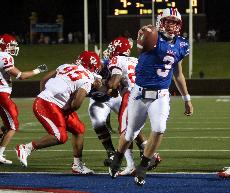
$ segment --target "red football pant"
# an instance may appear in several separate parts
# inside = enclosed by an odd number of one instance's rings
[[[74,112],[69,115],[65,115],[62,109],[55,104],[42,99],[38,97],[38,98],[35,99],[33,106],[33,110],[36,117],[46,130],[48,133],[56,137],[60,143],[64,143],[66,142],[68,138],[67,131],[71,132],[73,134],[82,134],[85,132],[85,128],[84,124],[80,121],[76,112]]]
[[[0,115],[2,119],[4,126],[7,127],[8,130],[12,129],[13,130],[18,131],[19,126],[18,115],[18,110],[16,105],[10,97],[10,93],[0,92]]]

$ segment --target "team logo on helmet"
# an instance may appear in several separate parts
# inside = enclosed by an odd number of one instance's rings
[[[98,72],[101,68],[101,61],[99,57],[95,52],[89,51],[86,51],[82,52],[78,58],[74,63],[78,65],[81,64],[83,67],[92,72]]]
[[[176,8],[166,8],[157,16],[156,25],[157,29],[161,32],[167,37],[170,38],[174,38],[175,36],[180,34],[182,23],[181,15],[180,14]]]
[[[8,34],[2,34],[4,35],[0,35],[0,48],[2,52],[6,52],[12,55],[13,55],[17,56],[19,51],[18,43],[17,43],[16,39],[12,36]]]
[[[128,39],[123,37],[119,37],[117,38],[110,43],[107,49],[103,52],[105,57],[111,58],[115,56],[122,55],[129,56],[131,52],[131,50],[133,43],[131,40],[132,39]]]

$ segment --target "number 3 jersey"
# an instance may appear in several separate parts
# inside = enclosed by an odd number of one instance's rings
[[[135,80],[135,68],[137,64],[138,61],[137,58],[124,56],[116,56],[111,59],[111,60],[108,67],[111,72],[111,75],[117,74],[122,75],[122,85],[126,88],[122,90],[122,92],[128,89],[129,91],[134,86]]]
[[[94,75],[89,71],[82,66],[80,65],[67,64],[63,64],[56,69],[57,73],[55,77],[48,80],[46,84],[45,85],[45,90],[41,92],[38,96],[39,97],[47,101],[54,103],[60,107],[61,108],[63,108],[79,88],[82,88],[87,91],[88,94],[91,89],[91,85],[93,84],[94,80]]]
[[[11,78],[7,71],[14,67],[14,61],[13,57],[9,54],[5,52],[0,52],[0,92],[5,92],[11,94],[12,90],[11,82]]]
[[[173,74],[173,70],[175,69],[177,64],[187,55],[189,54],[189,45],[185,38],[178,36],[175,39],[173,43],[168,43],[162,34],[158,31],[158,41],[156,47],[152,50],[147,52],[143,52],[139,57],[137,66],[136,67],[136,84],[139,86],[158,90],[163,89],[168,89],[171,83],[172,78]]]

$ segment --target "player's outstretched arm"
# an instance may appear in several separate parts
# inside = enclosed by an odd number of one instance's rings
[[[191,116],[193,113],[193,105],[192,105],[190,96],[187,89],[186,81],[184,75],[182,71],[182,62],[181,60],[178,64],[178,65],[174,72],[174,81],[179,91],[182,96],[183,101],[184,99],[185,105],[185,110],[184,114],[188,116]]]
[[[22,80],[30,78],[38,74],[43,72],[48,71],[48,68],[46,64],[41,64],[43,65],[40,65],[35,69],[31,71],[25,71],[23,72],[18,69],[19,68],[14,67],[7,72],[12,76],[16,77],[16,79]]]

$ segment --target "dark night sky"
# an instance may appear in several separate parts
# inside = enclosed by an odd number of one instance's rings
[[[39,22],[51,22],[55,21],[57,14],[63,14],[65,20],[64,25],[64,32],[83,30],[83,9],[84,7],[83,0],[6,0],[1,2],[0,20],[1,24],[5,23],[0,29],[0,33],[9,33],[13,32],[20,33],[26,33],[29,29],[29,17],[32,11],[36,11],[39,17]],[[221,40],[226,40],[230,41],[230,21],[227,8],[229,7],[230,1],[228,0],[197,0],[202,2],[204,6],[204,10],[207,16],[207,28],[213,27],[220,31]],[[96,32],[98,35],[98,5],[98,0],[88,0],[89,4],[89,32]],[[105,21],[108,8],[108,0],[102,0],[103,4],[103,17],[104,19],[103,28],[106,29]]]

